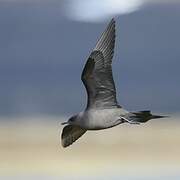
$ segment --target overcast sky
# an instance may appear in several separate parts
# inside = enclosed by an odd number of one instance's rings
[[[101,18],[97,17],[96,10],[87,10],[90,16],[84,19],[79,16],[67,15],[68,10],[76,5],[71,4],[67,5],[67,2],[71,3],[71,1],[38,1],[34,2],[29,0],[0,0],[0,86],[0,115],[35,115],[39,114],[58,115],[65,115],[77,112],[83,109],[86,103],[86,92],[80,80],[80,75],[86,60],[97,40],[111,18],[111,16],[116,16],[117,26],[117,33],[115,54],[113,65],[114,78],[116,83],[118,99],[121,105],[129,110],[142,110],[151,109],[156,112],[164,112],[168,113],[180,111],[180,38],[179,34],[180,30],[180,6],[179,1],[171,3],[146,3],[146,5],[141,4],[138,0],[130,1],[139,2],[129,9],[130,5],[123,6],[126,10],[120,12],[118,8],[110,12],[107,8],[100,14]],[[85,11],[78,11],[84,13],[85,18]]]

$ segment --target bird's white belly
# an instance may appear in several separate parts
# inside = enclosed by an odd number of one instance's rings
[[[117,125],[121,123],[120,116],[129,113],[126,110],[118,108],[114,109],[110,109],[96,110],[91,110],[87,111],[85,117],[84,122],[83,124],[84,128],[91,130],[96,130],[109,128]]]

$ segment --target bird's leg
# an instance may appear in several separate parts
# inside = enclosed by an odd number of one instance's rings
[[[131,121],[124,117],[120,117],[123,121],[128,123],[131,124],[138,124],[139,126],[140,123],[136,121]]]

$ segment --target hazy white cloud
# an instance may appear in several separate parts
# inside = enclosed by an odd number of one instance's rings
[[[166,0],[67,0],[65,6],[65,13],[68,18],[79,21],[85,21],[89,22],[102,21],[107,19],[116,15],[127,14],[135,11],[139,9],[144,5],[148,4],[149,3],[162,3],[169,2]],[[171,4],[173,2],[179,2],[180,0],[171,0]]]
[[[40,4],[50,3],[58,6],[62,12],[64,11],[65,16],[72,20],[88,22],[94,22],[103,21],[112,17],[119,15],[131,13],[138,10],[145,5],[149,4],[150,3],[171,3],[169,4],[176,3],[180,3],[180,0],[0,0],[0,2],[14,3],[16,3],[14,2],[27,4],[32,3],[36,5],[37,3]]]
[[[69,0],[69,3],[67,3],[66,8],[66,15],[70,18],[74,20],[85,21],[100,21],[105,20],[105,19],[118,14],[123,14],[130,13],[137,10],[138,9],[143,5],[145,0],[97,0]]]

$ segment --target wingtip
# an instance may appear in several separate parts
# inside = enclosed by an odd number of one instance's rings
[[[63,148],[66,148],[70,146],[72,144],[66,144],[63,140],[62,138],[61,140],[61,144]]]
[[[115,25],[116,21],[114,17],[113,17],[110,22],[109,24],[114,25]]]

